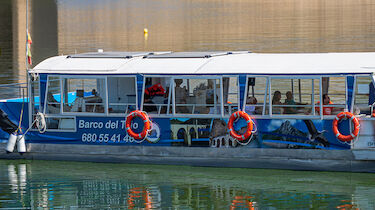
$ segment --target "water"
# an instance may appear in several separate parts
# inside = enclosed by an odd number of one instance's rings
[[[315,172],[304,172],[281,170],[232,169],[224,168],[208,168],[181,166],[140,165],[124,164],[92,163],[45,161],[22,161],[0,160],[0,208],[9,209],[31,208],[82,209],[94,208],[99,209],[220,209],[354,209],[375,209],[375,203],[373,196],[375,192],[375,174],[367,174]]]

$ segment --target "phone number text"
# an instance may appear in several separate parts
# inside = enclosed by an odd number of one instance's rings
[[[102,143],[106,143],[111,142],[109,143],[124,142],[129,142],[127,143],[137,142],[135,139],[127,134],[124,136],[120,134],[105,134],[87,133],[83,133],[81,137],[82,142],[89,142],[96,143],[94,142]]]

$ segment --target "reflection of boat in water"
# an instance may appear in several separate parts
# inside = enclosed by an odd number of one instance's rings
[[[65,207],[74,206],[80,208],[104,208],[109,205],[113,208],[160,208],[173,207],[181,209],[197,207],[208,209],[234,208],[253,205],[254,208],[263,209],[271,206],[286,209],[322,208],[327,209],[349,204],[365,209],[374,209],[373,197],[375,187],[373,181],[373,174],[333,173],[308,172],[269,170],[210,168],[178,166],[164,166],[86,163],[43,161],[33,161],[29,163],[9,162],[0,161],[0,177],[4,177],[9,173],[9,182],[12,187],[8,189],[3,189],[2,193],[13,193],[22,197],[24,203],[37,207],[51,208],[54,204],[64,203]]]
[[[0,153],[1,158],[19,158],[114,162],[163,164],[182,164],[200,166],[260,168],[369,172],[375,172],[375,119],[372,115],[375,99],[375,91],[373,79],[375,53],[263,54],[244,52],[99,52],[60,56],[47,59],[28,71],[28,98],[3,99],[0,103],[0,107],[13,123],[12,130],[4,127],[0,133],[1,147],[9,146],[8,152],[12,152],[16,141],[20,142],[18,152],[24,153],[25,143],[28,149],[25,155]],[[149,136],[149,128],[154,129]]]

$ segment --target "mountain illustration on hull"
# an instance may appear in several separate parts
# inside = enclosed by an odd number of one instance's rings
[[[286,121],[282,123],[282,124],[279,128],[272,132],[272,133],[276,133],[286,135],[294,136],[307,137],[307,134],[299,130],[291,125],[290,121]]]
[[[292,126],[291,122],[287,120],[288,121],[283,122],[279,128],[271,132],[272,133],[276,134],[275,135],[269,134],[264,135],[263,138],[264,139],[279,140],[283,140],[299,142],[305,142],[308,138],[308,134],[303,132]]]

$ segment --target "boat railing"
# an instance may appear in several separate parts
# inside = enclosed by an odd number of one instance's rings
[[[27,98],[27,83],[13,83],[9,84],[1,84],[0,87],[0,101],[2,101],[11,99],[17,101],[22,101]]]
[[[130,113],[136,105],[136,103],[111,103],[107,104],[109,105],[109,113],[114,114],[116,114],[123,113],[123,110],[119,111],[121,110],[114,110],[113,107],[116,106],[120,106],[125,107],[125,109],[124,113],[126,114]]]
[[[165,114],[166,114],[167,110],[168,104],[150,104],[144,103],[143,106],[146,107],[157,107],[156,113],[158,114],[156,115]],[[165,107],[165,109],[164,110],[161,108]],[[169,111],[170,113],[172,109],[170,109]],[[151,111],[150,113],[152,113]]]

